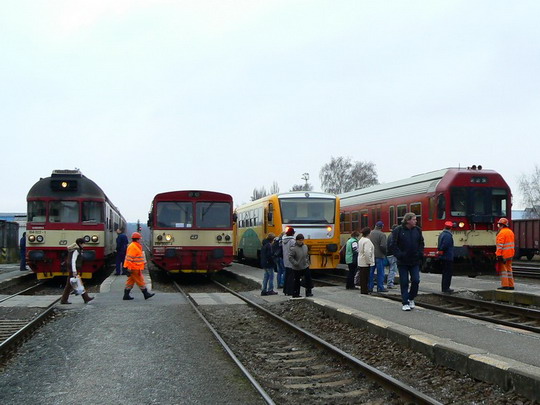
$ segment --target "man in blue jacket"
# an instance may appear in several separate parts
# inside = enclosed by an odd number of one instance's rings
[[[414,299],[418,293],[420,278],[420,265],[423,259],[424,244],[424,240],[421,229],[416,225],[417,221],[415,213],[406,213],[402,221],[402,225],[396,228],[392,233],[392,239],[391,250],[397,260],[398,269],[400,278],[400,284],[402,300],[402,311],[409,311],[415,307]],[[409,290],[409,274],[411,279]]]
[[[453,270],[454,250],[454,243],[451,231],[453,224],[451,221],[446,221],[444,225],[444,229],[439,236],[438,241],[437,255],[438,255],[441,263],[442,277],[442,282],[441,287],[443,293],[451,294],[454,290],[450,288]]]

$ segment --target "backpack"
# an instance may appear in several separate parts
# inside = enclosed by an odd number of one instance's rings
[[[283,257],[282,240],[281,238],[276,238],[273,242],[271,248],[271,250],[273,257],[280,258],[282,258]]]

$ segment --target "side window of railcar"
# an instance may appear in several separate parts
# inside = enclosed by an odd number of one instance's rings
[[[420,203],[413,203],[411,204],[410,205],[410,209],[415,215],[416,213],[417,225],[417,226],[421,228],[422,226],[422,204]]]
[[[357,212],[353,212],[352,215],[352,230],[358,230],[358,232],[361,228],[360,229],[359,217],[359,213]]]
[[[397,208],[397,218],[398,224],[401,224],[405,215],[407,212],[407,206],[405,205],[398,205]]]
[[[390,228],[395,224],[396,224],[395,212],[395,208],[394,206],[390,206],[389,209],[389,224]]]
[[[28,201],[28,222],[45,222],[46,218],[46,206],[44,201]]]
[[[180,228],[191,228],[193,224],[193,206],[191,202],[159,202],[157,205],[157,224],[159,227]]]
[[[446,219],[446,200],[445,196],[442,194],[438,196],[437,203],[437,218],[440,219]]]
[[[49,204],[49,222],[70,223],[75,223],[79,222],[79,203],[76,201],[51,201]]]
[[[88,201],[84,201],[82,205],[82,221],[86,222],[103,223],[103,202]]]
[[[358,229],[362,229],[369,226],[368,213],[368,211],[366,210],[362,210],[360,213],[360,228]]]
[[[344,220],[342,224],[342,228],[344,233],[347,232],[352,232],[351,215],[351,213],[347,213],[349,212],[345,213],[344,214]]]

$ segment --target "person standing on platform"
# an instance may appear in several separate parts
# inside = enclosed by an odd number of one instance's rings
[[[283,291],[285,295],[293,295],[294,279],[294,274],[292,269],[292,265],[289,258],[289,253],[291,248],[295,245],[295,241],[294,237],[295,231],[293,227],[288,227],[282,240],[283,259],[284,263],[285,271],[285,278]]]
[[[75,243],[67,247],[68,253],[66,260],[66,264],[68,275],[66,279],[66,283],[60,302],[62,304],[72,304],[68,301],[70,293],[73,289],[70,279],[72,277],[81,279],[81,275],[79,273],[82,267],[82,252],[84,248],[85,240],[82,238],[78,238]],[[85,304],[94,299],[94,298],[89,296],[87,292],[83,291],[81,295]]]
[[[125,259],[128,243],[128,239],[124,232],[124,228],[119,227],[116,231],[118,235],[116,239],[116,270],[115,274],[120,275],[122,274],[127,275],[127,272],[123,268],[123,266]]]
[[[358,265],[358,241],[360,234],[358,231],[352,231],[350,239],[346,242],[345,257],[345,262],[348,267],[348,274],[347,278],[346,289],[356,289],[354,281]]]
[[[515,237],[513,231],[508,227],[509,223],[508,218],[500,218],[497,224],[499,229],[496,238],[496,269],[500,276],[501,282],[501,287],[498,289],[507,290],[514,290],[514,283],[512,266],[512,262],[515,252]]]
[[[310,297],[313,296],[312,291],[312,285],[311,273],[309,268],[310,262],[308,247],[304,243],[304,237],[301,233],[296,236],[296,243],[291,248],[289,252],[289,260],[292,266],[294,277],[294,285],[292,298],[300,298],[300,294],[301,278],[304,278],[306,293],[306,297]]]
[[[371,231],[370,227],[366,227],[361,230],[362,236],[359,241],[358,254],[358,271],[355,280],[355,284],[360,284],[361,294],[369,294],[368,284],[370,271],[371,267],[375,265],[374,246],[372,242],[369,238]]]
[[[272,253],[272,243],[276,237],[273,233],[269,233],[262,243],[261,252],[261,266],[264,270],[264,274],[263,279],[261,295],[263,296],[272,295],[276,295],[278,292],[273,291],[274,285],[274,274],[275,264]]]
[[[424,240],[421,229],[417,225],[416,213],[406,213],[402,221],[402,225],[396,228],[392,233],[392,242],[391,249],[397,260],[400,281],[400,285],[402,301],[402,311],[409,311],[415,307],[414,300],[418,292],[420,279],[420,265],[423,259],[424,244]],[[410,277],[410,290],[409,287],[409,275]]]
[[[395,277],[398,271],[397,266],[397,259],[393,254],[391,249],[392,239],[392,234],[391,232],[387,239],[387,257],[389,268],[387,279],[387,289],[393,289],[394,285]],[[397,223],[392,226],[392,232],[398,227]]]
[[[285,281],[285,270],[283,256],[283,251],[282,242],[285,232],[282,232],[279,237],[275,238],[272,244],[272,252],[275,265],[277,273],[277,280],[278,288],[283,288]]]
[[[152,293],[149,293],[147,289],[143,274],[142,274],[146,264],[146,260],[140,240],[142,237],[139,232],[134,232],[131,237],[132,241],[127,248],[124,266],[127,270],[129,274],[125,286],[123,300],[131,300],[135,299],[129,295],[136,282],[143,294],[145,299],[151,298],[156,294]]]
[[[438,237],[438,241],[437,254],[440,260],[442,276],[441,288],[443,293],[451,294],[454,290],[450,288],[453,271],[454,249],[454,242],[451,230],[454,224],[450,221],[446,221],[444,225],[444,229]]]
[[[382,221],[378,221],[375,226],[375,229],[370,233],[369,237],[374,246],[375,265],[371,267],[370,271],[368,287],[369,291],[372,292],[374,287],[375,270],[377,273],[377,292],[388,292],[384,287],[384,281],[385,271],[384,260],[386,256],[387,241],[387,237],[381,230],[384,225]]]
[[[20,271],[26,271],[26,232],[24,232],[20,240],[20,246],[19,244],[20,252]]]

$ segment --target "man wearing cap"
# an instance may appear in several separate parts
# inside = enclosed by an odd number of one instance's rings
[[[498,289],[507,290],[514,290],[514,283],[512,267],[512,262],[515,252],[515,239],[513,231],[508,227],[509,223],[508,218],[500,218],[497,224],[499,230],[496,237],[496,249],[497,271],[500,275],[501,281],[501,287]]]
[[[454,245],[453,236],[451,232],[453,225],[452,221],[446,221],[444,224],[444,228],[438,238],[437,254],[440,260],[442,275],[442,280],[441,287],[443,293],[451,294],[454,290],[450,288],[453,270],[454,250]]]
[[[368,288],[369,292],[373,292],[374,284],[375,269],[377,273],[377,292],[388,292],[384,287],[384,281],[385,271],[384,260],[386,256],[387,242],[387,236],[381,231],[384,225],[382,221],[378,221],[375,226],[374,230],[370,233],[369,238],[374,245],[375,265],[371,267],[369,277]]]

